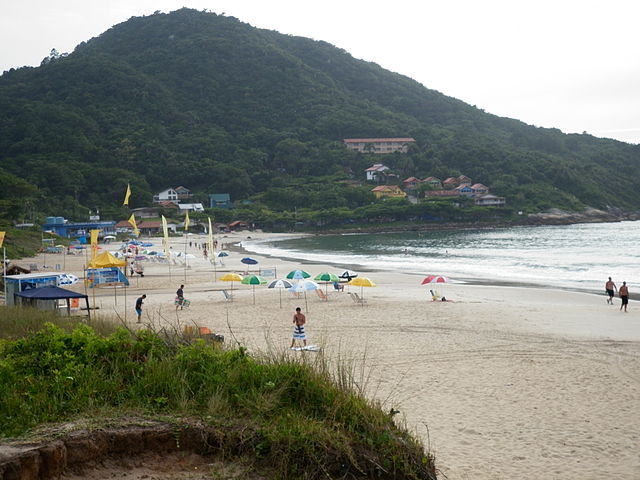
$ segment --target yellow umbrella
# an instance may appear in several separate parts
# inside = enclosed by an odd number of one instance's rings
[[[228,273],[219,278],[222,281],[227,281],[231,282],[231,290],[233,290],[233,282],[236,281],[241,282],[243,278],[241,275],[234,273]]]
[[[375,287],[376,285],[372,280],[367,277],[356,277],[349,281],[347,285],[360,286],[361,288],[361,294],[362,298],[364,298],[363,293],[363,287]]]

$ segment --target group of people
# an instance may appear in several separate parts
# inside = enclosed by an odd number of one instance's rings
[[[613,282],[611,277],[608,277],[608,280],[605,285],[605,290],[608,296],[607,301],[608,304],[613,305],[614,290],[618,292],[621,302],[620,310],[621,312],[624,308],[624,312],[627,312],[627,309],[629,297],[629,291],[625,281],[623,281],[622,286],[618,289],[615,283]]]

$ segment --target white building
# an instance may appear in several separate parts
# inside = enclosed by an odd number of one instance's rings
[[[179,201],[179,197],[177,192],[173,188],[169,188],[153,196],[153,203],[160,203],[165,201],[169,201],[178,205]]]
[[[400,138],[371,138],[349,139],[344,139],[343,141],[347,148],[353,150],[365,153],[382,154],[387,154],[396,152],[407,153],[409,144],[415,143],[415,139],[408,137],[404,137]]]

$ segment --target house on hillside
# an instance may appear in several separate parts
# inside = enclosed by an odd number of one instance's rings
[[[398,186],[394,185],[382,185],[374,188],[370,191],[378,198],[388,197],[391,198],[403,198],[408,195]]]
[[[436,177],[430,176],[426,178],[421,182],[428,184],[432,189],[442,189],[442,181]]]
[[[415,177],[409,177],[402,182],[402,186],[405,191],[408,190],[416,190],[421,183],[421,182],[422,181]]]
[[[464,185],[460,185],[454,189],[452,191],[456,191],[459,195],[464,196],[472,197],[474,195],[474,191],[473,190],[469,184],[462,184]]]
[[[144,218],[159,218],[159,212],[158,208],[154,207],[140,207],[142,208],[137,208],[131,210],[135,217]]]
[[[153,196],[153,203],[159,203],[167,201],[177,204],[179,203],[178,193],[173,188],[169,188],[164,190]]]
[[[477,184],[471,185],[471,189],[472,189],[475,196],[480,196],[485,195],[489,193],[489,188],[484,185],[480,183],[475,183]]]
[[[182,204],[178,204],[179,212],[180,215],[186,215],[187,212],[204,212],[204,208],[202,204],[203,203],[180,203]]]
[[[377,181],[382,173],[389,170],[389,167],[382,164],[375,164],[365,170],[366,176],[367,181]]]
[[[415,139],[407,137],[400,137],[398,138],[364,138],[344,139],[343,141],[348,149],[364,153],[383,154],[388,154],[398,152],[403,153],[407,153],[409,145],[415,143]]]
[[[494,196],[496,195],[486,194],[488,195],[483,195],[475,198],[474,203],[478,206],[503,206],[506,204],[506,200],[504,197]]]
[[[209,194],[208,196],[209,198],[210,208],[220,208],[229,209],[233,208],[233,204],[231,201],[229,193],[221,193],[219,194]]]
[[[444,189],[452,189],[456,188],[459,184],[458,178],[450,177],[446,179],[442,182],[442,184]]]
[[[177,193],[178,199],[178,200],[182,201],[185,200],[189,200],[193,195],[189,189],[185,187],[181,186],[179,186],[174,188],[175,192]]]
[[[472,182],[471,178],[468,177],[464,175],[459,175],[461,176],[457,177],[459,185],[466,184],[471,184]]]

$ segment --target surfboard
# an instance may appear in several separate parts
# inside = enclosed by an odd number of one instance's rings
[[[320,351],[320,347],[317,345],[306,345],[308,346],[299,347],[295,347],[291,348],[291,350],[298,351],[311,351],[316,352]]]

